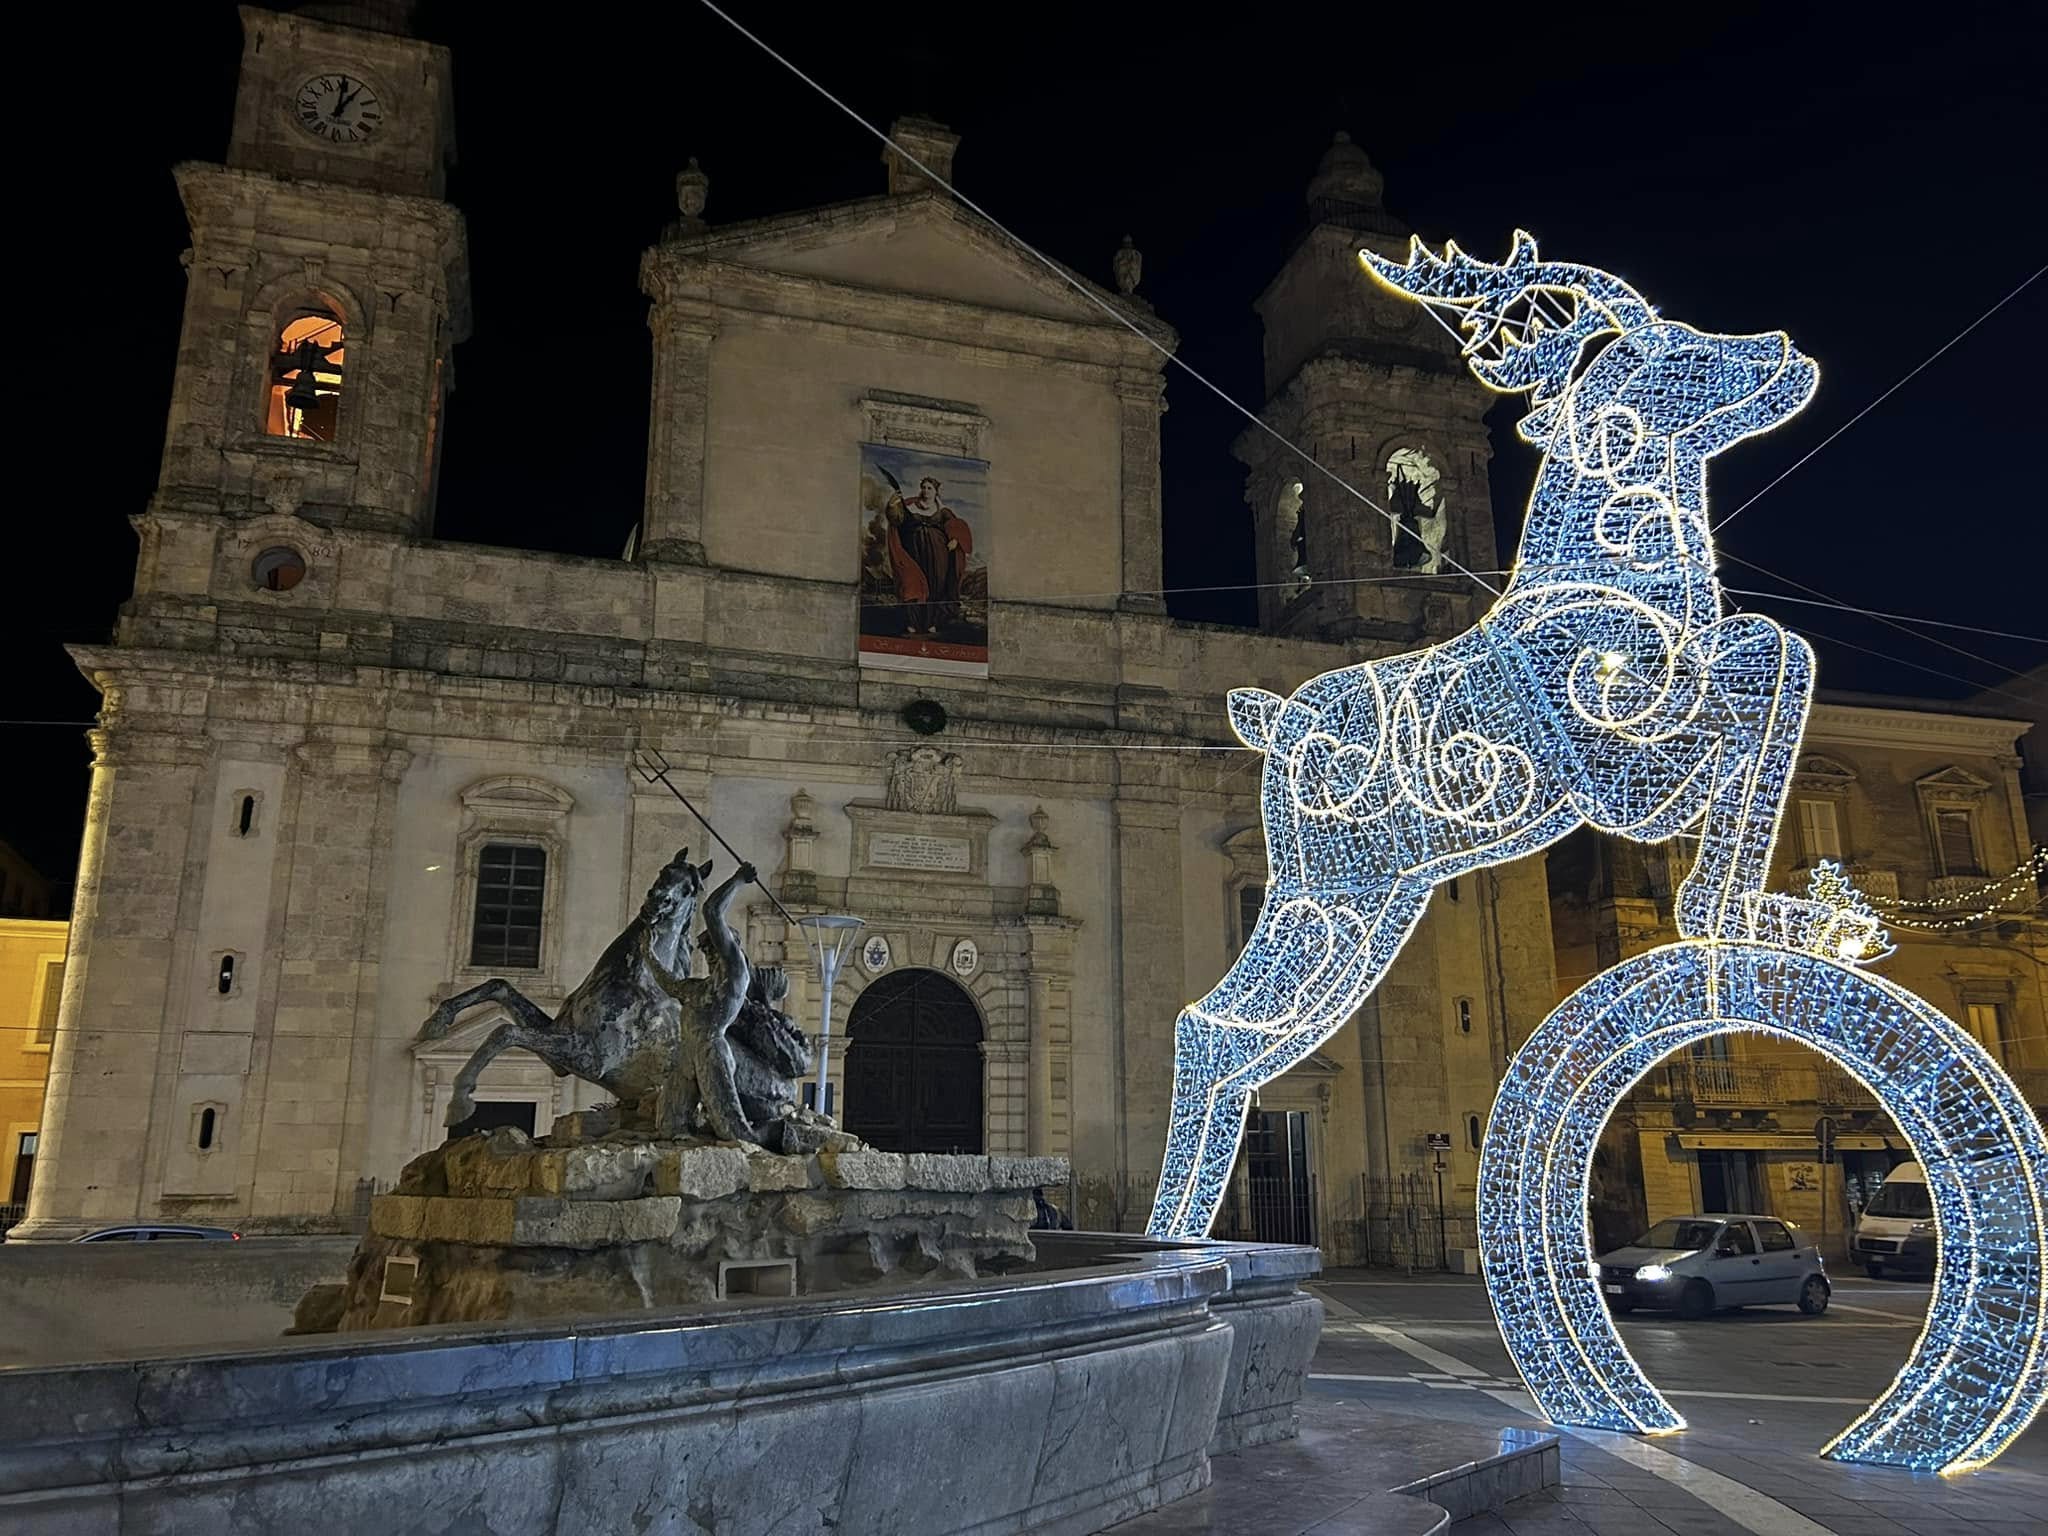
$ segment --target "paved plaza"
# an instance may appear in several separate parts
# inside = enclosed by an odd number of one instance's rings
[[[1929,1292],[1928,1285],[1837,1276],[1833,1306],[1816,1320],[1788,1308],[1758,1308],[1690,1323],[1639,1313],[1620,1322],[1628,1347],[1690,1424],[1685,1432],[1652,1440],[1597,1432],[1564,1432],[1562,1485],[1457,1525],[1463,1536],[1624,1536],[2005,1536],[2048,1532],[2048,1427],[2032,1427],[1992,1469],[1950,1478],[1822,1461],[1814,1454],[1892,1379],[1919,1334]],[[1349,1403],[1498,1427],[1534,1423],[1534,1405],[1516,1380],[1478,1279],[1339,1270],[1319,1286],[1329,1311],[1303,1410],[1305,1425]],[[1241,1528],[1275,1534],[1296,1529],[1283,1519]],[[1246,1475],[1219,1462],[1220,1480]]]

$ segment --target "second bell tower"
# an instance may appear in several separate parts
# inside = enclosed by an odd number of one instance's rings
[[[1487,472],[1490,449],[1483,418],[1493,399],[1467,371],[1455,340],[1440,330],[1422,307],[1381,291],[1360,266],[1360,247],[1405,257],[1410,233],[1382,204],[1383,179],[1360,148],[1339,132],[1308,187],[1308,229],[1256,305],[1264,325],[1265,423],[1314,459],[1309,464],[1266,432],[1246,431],[1233,447],[1248,471],[1247,493],[1256,529],[1261,628],[1356,641],[1368,655],[1397,654],[1469,627],[1487,594],[1458,569],[1487,572],[1497,566]]]

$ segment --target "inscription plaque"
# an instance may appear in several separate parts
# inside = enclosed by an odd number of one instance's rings
[[[971,845],[969,839],[921,834],[876,832],[869,840],[867,862],[872,866],[901,869],[967,873],[971,867]]]

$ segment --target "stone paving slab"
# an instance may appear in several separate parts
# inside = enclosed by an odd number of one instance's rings
[[[1309,1396],[1301,1402],[1299,1438],[1214,1457],[1210,1488],[1154,1513],[1112,1527],[1117,1536],[1375,1536],[1424,1536],[1447,1527],[1456,1514],[1497,1506],[1554,1482],[1560,1473],[1557,1436],[1519,1426],[1488,1430],[1464,1423],[1369,1409],[1358,1405]]]

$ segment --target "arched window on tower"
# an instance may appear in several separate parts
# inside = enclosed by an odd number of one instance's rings
[[[323,308],[298,309],[280,328],[272,354],[265,427],[270,436],[325,442],[333,441],[338,419],[338,406],[343,385],[344,337],[341,319]]]

